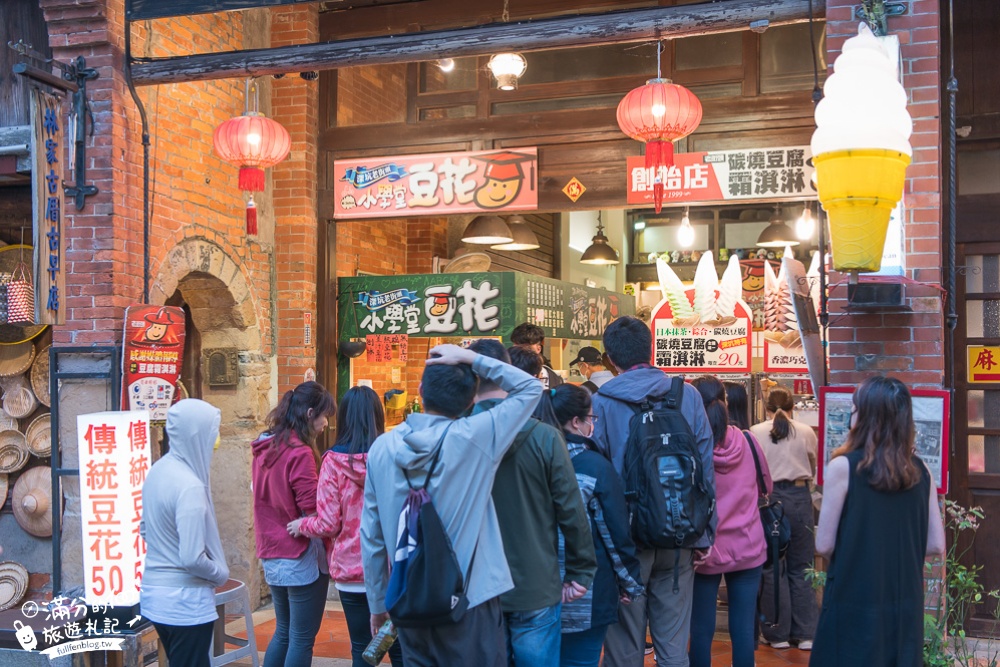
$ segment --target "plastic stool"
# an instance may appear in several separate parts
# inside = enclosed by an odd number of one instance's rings
[[[215,600],[219,618],[215,621],[211,654],[211,667],[220,667],[247,656],[251,658],[253,667],[259,667],[259,659],[256,644],[248,592],[244,583],[230,578],[224,585],[215,589]],[[244,616],[247,635],[247,640],[225,634],[226,619],[226,603],[233,603]],[[234,650],[226,652],[225,648],[227,644],[239,647]]]

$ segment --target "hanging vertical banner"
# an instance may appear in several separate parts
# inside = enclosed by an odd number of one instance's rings
[[[131,606],[138,604],[146,546],[139,529],[142,516],[142,486],[151,463],[149,434],[150,416],[146,411],[86,413],[77,417],[85,598],[88,605]]]
[[[182,308],[166,306],[134,305],[126,309],[123,346],[124,350],[123,356],[122,405],[131,410],[149,410],[152,421],[165,421],[167,410],[178,399],[177,385],[180,378],[185,336],[185,318]]]
[[[31,140],[34,252],[35,322],[41,324],[65,324],[64,296],[65,280],[63,268],[63,190],[64,124],[60,109],[60,97],[33,88],[30,95],[32,125]]]

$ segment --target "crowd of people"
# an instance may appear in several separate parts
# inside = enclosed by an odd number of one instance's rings
[[[818,442],[812,428],[794,419],[791,394],[777,386],[767,396],[767,421],[752,426],[745,386],[705,376],[678,382],[650,364],[651,329],[639,319],[621,316],[603,332],[604,351],[584,346],[572,362],[587,380],[582,386],[563,382],[541,356],[544,333],[531,323],[516,328],[511,349],[490,339],[432,348],[419,387],[424,409],[387,432],[380,399],[369,387],[353,387],[338,404],[320,383],[306,382],[285,394],[268,419],[268,430],[252,443],[252,489],[257,552],[272,596],[276,626],[264,658],[264,667],[309,666],[332,579],[343,607],[355,667],[372,637],[402,608],[419,609],[427,592],[414,585],[418,564],[407,558],[432,531],[423,508],[432,505],[463,583],[445,623],[397,622],[398,641],[388,653],[393,666],[640,666],[652,646],[658,666],[710,666],[720,586],[724,579],[733,667],[751,667],[758,642],[811,652],[810,665],[921,665],[923,557],[945,549],[938,501],[926,467],[914,454],[914,427],[908,389],[896,380],[872,377],[856,390],[851,432],[827,468],[822,509],[816,530],[811,493]],[[219,431],[219,410],[190,398],[176,403],[168,413],[169,452],[153,466],[143,489],[147,556],[141,601],[142,614],[154,621],[172,667],[208,667],[215,608],[213,590],[229,578],[210,494],[209,465]],[[770,566],[760,508],[761,497],[780,501],[792,530],[786,554]],[[817,550],[830,560],[822,611],[805,576]],[[670,534],[650,538],[649,524],[666,503]],[[336,438],[323,455],[315,445],[334,413]],[[654,451],[652,469],[642,469],[638,449]]]

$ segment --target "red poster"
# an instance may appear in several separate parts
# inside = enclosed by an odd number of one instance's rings
[[[810,148],[806,146],[795,146],[674,154],[675,165],[657,171],[645,168],[645,158],[641,156],[627,158],[627,204],[653,206],[653,187],[656,177],[660,178],[664,185],[664,202],[697,202],[766,199],[798,199],[817,195],[812,180],[813,171]]]
[[[123,356],[122,407],[131,410],[150,410],[152,421],[165,421],[167,409],[177,400],[177,385],[180,378],[185,336],[185,320],[183,311],[180,307],[140,305],[133,305],[126,309],[123,346]]]
[[[335,186],[334,217],[338,219],[353,219],[423,215],[450,215],[460,213],[501,213],[538,209],[537,178],[537,147],[513,149],[338,160],[334,162]]]
[[[669,299],[665,299],[654,309],[651,321],[653,336],[653,365],[671,373],[705,374],[726,373],[748,373],[751,369],[751,321],[750,310],[742,300],[735,302],[732,315],[719,322],[701,323],[699,316],[675,317]],[[686,291],[684,295],[690,305],[694,300],[695,292],[693,288]]]

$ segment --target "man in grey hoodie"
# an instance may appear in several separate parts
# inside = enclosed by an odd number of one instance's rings
[[[694,575],[693,565],[706,557],[713,543],[717,518],[713,515],[706,533],[696,542],[693,549],[683,549],[680,554],[677,593],[674,587],[675,550],[658,548],[637,548],[642,581],[646,582],[646,596],[621,609],[619,623],[610,627],[605,640],[604,667],[638,667],[643,664],[647,621],[649,626],[659,666],[684,667],[688,665],[687,647],[690,629]],[[619,476],[622,470],[631,419],[643,398],[665,396],[671,388],[671,377],[650,364],[652,353],[652,336],[648,325],[633,317],[621,317],[610,324],[604,332],[603,341],[606,353],[620,374],[601,386],[593,401],[593,412],[596,417],[593,438],[610,458]],[[685,384],[681,404],[681,411],[695,438],[703,469],[706,484],[714,496],[713,435],[699,392],[689,384]]]
[[[537,379],[507,364],[450,344],[433,347],[419,388],[425,411],[409,415],[404,423],[378,438],[370,448],[361,531],[364,578],[371,611],[373,635],[387,617],[385,599],[389,576],[389,555],[396,545],[399,516],[409,490],[404,470],[420,485],[439,447],[441,452],[434,479],[429,480],[428,490],[452,543],[457,560],[468,581],[468,610],[458,624],[425,628],[398,628],[407,666],[414,667],[453,665],[501,667],[508,661],[499,596],[513,588],[491,493],[496,471],[513,440],[532,413],[543,389]],[[472,405],[478,376],[493,382],[509,394],[497,407],[468,417],[458,418]]]
[[[219,434],[220,410],[199,399],[185,399],[172,406],[167,413],[166,430],[170,450],[151,467],[142,489],[143,515],[140,530],[145,540],[147,550],[140,600],[141,614],[153,621],[170,664],[194,667],[209,667],[213,625],[217,617],[214,589],[226,583],[229,572],[219,535],[210,487],[210,463]]]

